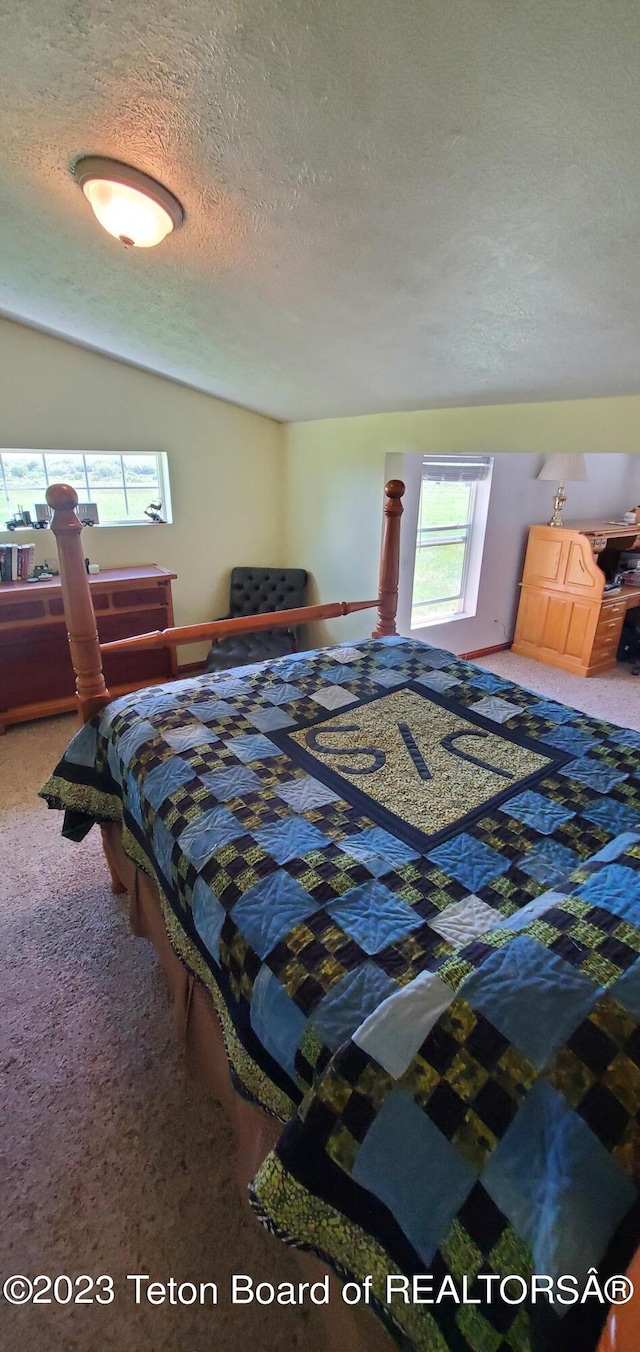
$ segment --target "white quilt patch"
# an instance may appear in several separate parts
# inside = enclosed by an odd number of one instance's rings
[[[455,998],[455,990],[432,973],[423,972],[407,986],[390,996],[362,1023],[353,1036],[353,1041],[375,1059],[390,1074],[397,1080],[406,1070],[431,1029]]]
[[[448,906],[445,911],[428,922],[430,927],[435,930],[456,947],[462,947],[481,934],[498,926],[501,919],[500,913],[491,907],[474,894],[470,894],[465,898]]]
[[[317,691],[310,696],[313,701],[330,710],[336,709],[356,702],[358,697],[343,689],[340,685],[331,684],[319,688]]]

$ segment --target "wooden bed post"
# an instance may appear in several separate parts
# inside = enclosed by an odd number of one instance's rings
[[[371,637],[396,635],[396,616],[398,601],[399,560],[400,542],[400,528],[403,509],[401,500],[406,488],[402,481],[393,479],[387,482],[385,489],[384,527],[379,582],[379,600],[376,626]]]
[[[104,679],[101,655],[94,612],[84,558],[81,539],[82,526],[75,512],[78,500],[75,490],[65,483],[49,486],[45,497],[54,514],[51,527],[56,538],[64,611],[69,640],[71,659],[76,679],[76,689],[81,723],[86,722],[111,701]]]
[[[46,494],[47,503],[54,511],[51,528],[56,538],[64,612],[69,641],[71,658],[76,680],[76,688],[80,721],[84,724],[110,702],[110,696],[105,683],[95,617],[81,541],[82,525],[74,511],[79,500],[75,491],[70,485],[56,484],[49,487]],[[107,829],[101,826],[103,849],[109,872],[112,892],[118,896],[127,890],[120,878],[110,850]]]

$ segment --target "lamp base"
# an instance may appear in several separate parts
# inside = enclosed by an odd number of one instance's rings
[[[564,491],[564,486],[561,482],[554,497],[554,509],[552,517],[549,522],[549,526],[558,527],[562,526],[562,511],[566,502],[566,495]]]

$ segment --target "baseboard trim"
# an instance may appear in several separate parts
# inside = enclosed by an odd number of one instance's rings
[[[460,654],[460,657],[465,660],[472,660],[481,657],[491,655],[498,652],[511,649],[511,642],[503,642],[503,643],[473,651]]]

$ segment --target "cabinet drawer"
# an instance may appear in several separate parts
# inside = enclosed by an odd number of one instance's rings
[[[26,601],[9,604],[4,604],[4,597],[3,603],[0,607],[0,624],[5,625],[17,624],[23,621],[46,617],[46,611],[42,600],[36,598],[32,601]]]
[[[604,617],[600,617],[594,635],[594,642],[597,642],[606,637],[620,636],[623,625],[623,616],[617,616],[610,619]]]
[[[614,616],[624,618],[627,609],[626,602],[621,600],[603,603],[601,610],[601,617],[613,618]]]
[[[590,673],[602,671],[616,666],[616,653],[593,652],[587,669]]]
[[[621,614],[611,615],[606,612],[601,613],[596,629],[595,642],[601,636],[617,634],[621,634],[624,618],[624,610]]]
[[[617,648],[621,638],[621,625],[614,625],[614,626],[598,629],[594,637],[593,648],[600,648],[604,646],[610,646]]]
[[[115,610],[129,608],[143,608],[161,605],[168,605],[170,593],[168,583],[158,583],[150,587],[122,590],[114,590],[112,597],[112,603]]]
[[[139,610],[133,613],[110,614],[97,616],[97,626],[100,642],[104,643],[124,638],[157,631],[166,627],[166,611],[162,608],[153,609],[149,607],[144,610]]]
[[[109,609],[109,593],[98,593],[91,589],[91,596],[94,612],[104,611]],[[49,611],[52,616],[62,616],[64,613],[64,605],[61,597],[53,597],[49,603]]]
[[[616,663],[618,646],[617,644],[611,647],[605,646],[598,648],[594,648],[591,653],[589,658],[588,667],[594,667],[600,666],[603,664],[612,665]]]
[[[610,637],[595,642],[592,649],[590,661],[600,660],[616,656],[620,640],[619,635],[612,638]]]

